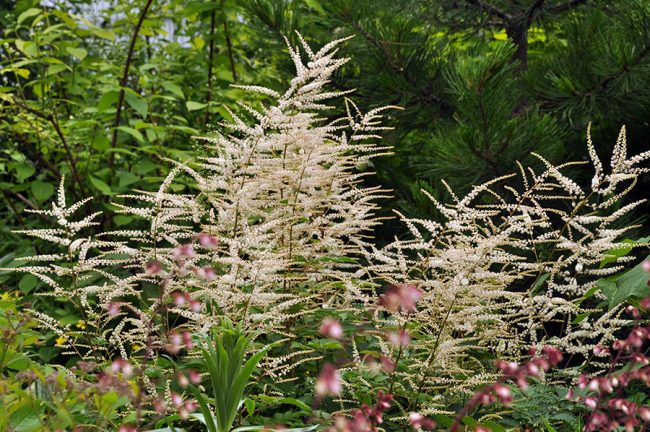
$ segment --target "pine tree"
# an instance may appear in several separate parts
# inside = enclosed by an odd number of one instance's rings
[[[334,76],[334,84],[342,88],[355,88],[364,109],[393,103],[406,109],[390,117],[394,132],[385,139],[396,149],[394,158],[375,161],[381,184],[393,188],[400,199],[395,205],[412,215],[423,216],[436,212],[420,194],[421,188],[443,198],[446,193],[439,180],[445,179],[459,194],[495,175],[513,171],[516,161],[534,165],[529,152],[534,151],[554,162],[587,157],[584,145],[586,125],[591,122],[598,142],[612,142],[623,123],[628,125],[631,149],[643,152],[649,142],[643,137],[650,108],[646,89],[650,76],[650,6],[642,0],[612,2],[581,0],[447,0],[436,2],[346,0],[291,2],[276,0],[248,0],[246,19],[260,32],[271,39],[297,26],[311,40],[357,35],[343,50],[358,60]],[[383,230],[388,239],[395,230]],[[639,180],[647,184],[647,176]]]

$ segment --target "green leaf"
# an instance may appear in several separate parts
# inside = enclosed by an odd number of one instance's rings
[[[18,50],[19,50],[29,57],[35,57],[38,53],[38,48],[36,44],[32,41],[24,41],[20,39],[16,39],[14,42]]]
[[[118,97],[118,91],[114,90],[110,90],[102,94],[97,104],[97,108],[98,112],[105,112],[108,108],[112,107],[116,104]]]
[[[140,177],[130,172],[126,171],[118,173],[119,181],[118,183],[119,187],[125,187],[135,183],[139,181]]]
[[[22,407],[12,414],[9,421],[10,429],[15,432],[29,432],[41,430],[40,413],[40,407],[30,404]]]
[[[110,149],[111,148],[111,144],[109,139],[102,133],[97,133],[93,138],[92,143],[92,147],[97,150],[102,151],[106,151]]]
[[[108,30],[96,27],[93,27],[91,30],[95,35],[101,38],[111,40],[111,41],[115,40],[115,34]]]
[[[173,94],[180,97],[184,99],[186,97],[185,96],[181,88],[181,87],[174,83],[167,81],[165,81],[161,83],[162,87],[164,88]]]
[[[81,61],[86,57],[88,53],[86,52],[88,51],[83,48],[66,47],[66,51],[75,57],[80,61]]]
[[[54,192],[54,186],[50,183],[38,180],[31,183],[31,190],[36,199],[40,202],[47,200]]]
[[[31,176],[35,173],[35,169],[31,164],[25,163],[21,163],[16,165],[15,166],[16,176],[19,182],[23,182],[26,179]]]
[[[116,215],[113,220],[117,224],[115,225],[121,226],[129,224],[133,222],[134,218],[130,216],[124,215]]]
[[[200,110],[208,106],[208,105],[209,104],[192,101],[187,101],[186,104],[188,111]]]
[[[639,264],[623,274],[612,278],[604,279],[600,279],[597,283],[601,291],[609,300],[609,310],[631,298],[642,298],[650,294],[650,290],[647,283],[650,279],[650,273],[646,272],[642,267],[642,263]]]
[[[28,294],[38,283],[38,278],[31,274],[26,274],[28,275],[23,276],[19,282],[18,287],[23,293]]]
[[[147,102],[136,93],[130,89],[126,89],[125,94],[125,98],[127,102],[141,117],[146,118],[148,111],[148,106]]]
[[[255,401],[249,398],[246,398],[244,401],[245,406],[248,414],[250,416],[252,416],[255,410]]]
[[[137,140],[142,143],[144,142],[144,138],[142,134],[137,130],[133,128],[126,126],[118,126],[117,129],[126,133],[132,136]]]
[[[93,186],[101,192],[106,195],[113,195],[113,191],[111,190],[110,186],[103,181],[93,176],[89,176],[90,181]]]
[[[610,250],[606,252],[606,257],[602,260],[600,264],[600,269],[611,263],[616,261],[619,258],[628,255],[633,249],[633,245],[645,243],[650,242],[650,237],[646,237],[639,239],[635,240],[629,239],[622,240],[621,244],[622,243],[627,243],[632,246],[626,247],[622,247]]]
[[[42,12],[40,9],[36,8],[30,8],[20,14],[17,20],[17,23],[20,24],[28,18],[35,16],[41,13]]]

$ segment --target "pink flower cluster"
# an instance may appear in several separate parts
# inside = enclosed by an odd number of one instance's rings
[[[611,363],[610,369],[606,375],[593,377],[584,374],[579,377],[577,389],[570,390],[566,398],[581,403],[590,411],[586,419],[585,432],[603,431],[608,432],[622,427],[625,431],[646,430],[650,429],[650,406],[642,406],[625,398],[625,389],[633,382],[643,383],[646,387],[650,387],[650,361],[644,353],[644,348],[650,340],[650,325],[635,327],[625,339],[615,341],[612,347],[615,353],[599,346],[594,349],[594,355],[610,355]],[[650,296],[640,301],[640,307],[647,312],[650,308]],[[641,319],[641,314],[637,308],[631,307],[626,310],[636,319]],[[623,371],[615,372],[614,369],[622,363],[627,364]]]
[[[184,347],[190,350],[194,347],[191,333],[187,331],[180,333],[173,331],[169,334],[168,341],[169,342],[165,345],[165,349],[172,354],[177,354]]]
[[[431,419],[420,414],[415,412],[411,412],[409,416],[409,422],[412,427],[416,429],[422,429],[430,431],[436,427],[436,423]]]
[[[556,366],[562,361],[563,357],[562,353],[557,349],[549,346],[545,346],[542,351],[542,355],[538,355],[534,349],[530,350],[531,359],[521,365],[514,362],[510,362],[499,360],[495,362],[496,367],[502,371],[503,377],[496,382],[485,387],[476,393],[457,415],[454,421],[448,432],[457,432],[461,427],[462,419],[475,407],[479,405],[488,405],[498,401],[504,405],[508,405],[513,401],[512,390],[504,383],[509,379],[514,379],[520,388],[525,389],[528,387],[528,378],[533,377],[539,377],[542,371],[546,371],[552,366]],[[479,426],[474,430],[480,432],[489,432],[489,429]]]
[[[376,404],[372,407],[365,404],[358,410],[354,412],[351,419],[340,416],[335,419],[334,426],[326,430],[329,432],[376,432],[378,427],[383,421],[383,412],[390,408],[393,396],[379,391],[377,395],[378,400]]]
[[[340,374],[334,365],[330,363],[326,363],[322,369],[317,380],[315,388],[317,398],[321,399],[328,395],[337,395],[341,393],[342,388]]]
[[[423,291],[415,286],[408,284],[390,284],[379,298],[379,305],[392,312],[404,311],[408,313],[416,311],[416,303],[423,295]]]
[[[188,400],[184,400],[182,396],[177,393],[171,393],[171,399],[172,403],[176,409],[181,419],[188,419],[190,414],[195,411],[198,407],[196,402]]]
[[[179,291],[173,291],[171,294],[171,298],[174,306],[181,308],[187,306],[193,312],[197,313],[201,311],[202,305],[200,301],[192,299],[189,293],[182,293]]]

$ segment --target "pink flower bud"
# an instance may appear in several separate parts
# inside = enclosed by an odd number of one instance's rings
[[[323,367],[316,383],[316,395],[321,398],[327,395],[338,395],[342,390],[339,373],[335,366],[327,362]]]
[[[501,384],[495,384],[493,388],[494,392],[501,403],[505,405],[509,405],[512,402],[513,398],[512,392],[509,387]]]
[[[196,385],[200,384],[201,380],[201,376],[199,372],[190,370],[188,373],[188,375],[189,379],[192,384]]]
[[[597,401],[595,397],[589,396],[587,397],[586,397],[584,402],[587,407],[592,410],[595,410],[597,406]]]
[[[189,307],[191,311],[197,313],[201,312],[202,308],[202,303],[196,300],[192,300]]]
[[[119,314],[121,309],[119,304],[113,303],[109,303],[106,307],[108,315],[111,316],[115,316]]]
[[[202,233],[197,236],[199,243],[202,247],[209,249],[213,249],[215,248],[219,245],[219,241],[217,238],[204,233]]]
[[[196,253],[192,245],[190,244],[182,244],[184,245],[180,245],[173,249],[172,254],[176,259],[179,259],[183,257],[193,257],[197,254]]]
[[[404,347],[409,345],[410,341],[410,336],[407,330],[404,330],[399,332],[390,332],[388,335],[388,341],[396,347]]]
[[[392,359],[387,356],[382,356],[380,360],[383,368],[386,373],[388,374],[392,373],[395,369],[396,365]]]
[[[149,274],[154,275],[160,273],[162,270],[162,264],[158,261],[154,260],[150,260],[146,265],[146,272]]]
[[[189,384],[189,380],[188,379],[183,373],[179,372],[177,374],[177,381],[178,385],[182,388],[186,388]]]
[[[327,317],[323,319],[323,320],[319,329],[319,333],[324,336],[333,338],[334,339],[341,339],[343,335],[343,329],[339,321],[333,318]]]
[[[184,294],[178,291],[175,291],[171,293],[172,300],[174,305],[178,307],[183,307],[186,303],[186,298]]]
[[[172,392],[171,395],[171,400],[173,404],[177,407],[179,407],[184,404],[182,403],[184,402],[182,397],[178,394],[174,392]]]
[[[192,335],[190,332],[186,331],[182,333],[182,337],[183,343],[188,350],[190,350],[193,348],[193,344]]]

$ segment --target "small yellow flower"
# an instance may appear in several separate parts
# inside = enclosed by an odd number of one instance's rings
[[[133,344],[132,347],[132,349],[134,352],[140,350],[142,347],[141,346],[137,344]]]
[[[85,330],[87,327],[86,322],[83,320],[79,320],[75,326],[81,330]]]
[[[57,346],[61,346],[65,344],[66,340],[66,338],[62,336],[61,336],[56,339],[56,344]]]
[[[0,297],[1,300],[4,301],[8,301],[10,298],[10,293],[8,292],[4,292]]]

